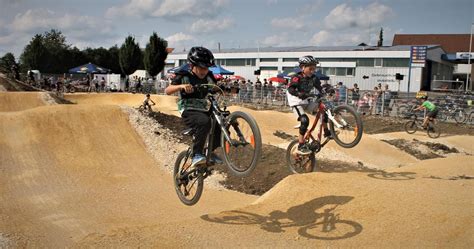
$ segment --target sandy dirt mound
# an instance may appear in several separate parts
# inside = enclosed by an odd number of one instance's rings
[[[181,204],[176,196],[169,173],[163,171],[147,152],[141,139],[135,132],[128,121],[128,116],[117,106],[57,105],[36,108],[20,112],[0,113],[0,172],[0,229],[2,240],[17,247],[60,247],[69,246],[90,234],[99,233],[130,226],[140,226],[180,220],[199,216],[208,212],[216,212],[233,208],[250,203],[255,197],[227,191],[217,191],[206,189],[201,202],[191,209]]]
[[[429,248],[433,247],[470,248],[474,245],[474,212],[472,208],[474,180],[451,180],[427,178],[420,172],[434,165],[438,168],[447,163],[454,163],[452,158],[428,160],[413,168],[413,172],[402,171],[385,174],[373,173],[358,173],[354,172],[343,174],[315,173],[289,176],[251,205],[245,208],[213,214],[204,215],[197,219],[160,225],[135,227],[92,236],[80,242],[80,246],[100,246],[105,245],[113,247],[122,245],[147,247],[154,246],[162,239],[179,238],[170,246],[180,248],[191,247],[264,247],[295,248],[335,248],[360,247],[383,248]],[[473,167],[456,169],[462,172],[473,173]],[[421,165],[429,161],[431,165]]]
[[[110,105],[127,105],[133,107],[137,107],[141,105],[146,95],[140,94],[123,93],[103,94],[98,94],[94,93],[90,94],[84,93],[76,93],[72,94],[66,94],[64,97],[74,103],[80,104],[97,105],[105,104]],[[154,110],[170,114],[179,115],[176,102],[178,97],[171,96],[155,95],[151,95],[151,99],[158,105],[152,107]]]
[[[33,92],[0,92],[0,112],[9,112],[20,111],[46,105],[54,104],[55,102],[47,93]]]
[[[127,115],[120,107],[102,104],[127,104],[138,107],[143,96],[127,94],[107,94],[74,94],[75,101],[81,105],[63,105],[45,106],[23,111],[0,113],[0,217],[0,247],[158,247],[162,248],[217,247],[345,248],[350,247],[397,248],[428,247],[473,248],[474,242],[473,179],[473,156],[457,156],[420,161],[373,136],[365,136],[359,146],[351,150],[339,149],[332,141],[326,149],[339,159],[343,156],[383,167],[407,165],[401,168],[384,171],[365,171],[343,170],[339,172],[322,172],[289,176],[259,198],[228,191],[220,191],[206,188],[203,197],[197,205],[190,208],[181,204],[175,194],[169,173],[160,169],[161,162],[157,163],[146,149],[142,139],[131,126]],[[297,133],[291,127],[297,123],[291,114],[243,109],[257,119],[265,142],[278,145],[288,143],[285,137],[273,135],[277,129],[289,134]],[[176,115],[175,97],[156,97],[160,111]],[[470,139],[458,143],[468,146]]]

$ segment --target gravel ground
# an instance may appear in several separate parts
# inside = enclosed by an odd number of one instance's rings
[[[130,123],[143,140],[148,151],[155,159],[158,165],[163,166],[163,169],[170,173],[172,175],[175,161],[178,154],[182,151],[187,149],[189,147],[184,143],[180,142],[176,135],[176,132],[169,129],[152,118],[141,113],[137,109],[127,106],[120,106],[123,111],[128,114]],[[224,187],[219,182],[226,180],[225,174],[216,172],[206,179],[206,187],[210,187],[220,189]]]

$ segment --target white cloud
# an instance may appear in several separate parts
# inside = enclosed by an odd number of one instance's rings
[[[327,44],[325,43],[328,42],[330,38],[330,34],[328,31],[324,30],[323,30],[313,35],[311,41],[314,45],[319,46],[323,44]]]
[[[194,22],[193,23],[190,28],[190,31],[194,33],[211,33],[216,32],[223,31],[229,28],[234,25],[234,21],[232,19],[228,18],[223,18],[225,19],[208,20],[204,19],[200,19]]]
[[[366,28],[373,25],[378,26],[386,20],[392,18],[394,15],[394,11],[389,7],[385,5],[375,2],[366,7],[353,8],[347,4],[342,4],[335,7],[324,19],[324,27],[329,30],[337,30],[359,28]]]
[[[103,45],[103,43],[109,41],[115,37],[113,25],[97,17],[76,15],[67,13],[57,13],[48,9],[31,9],[22,13],[16,14],[10,23],[4,23],[0,31],[0,44],[8,48],[17,54],[24,48],[35,34],[41,34],[52,29],[57,29],[63,33],[67,39],[67,43],[83,48],[83,44],[98,44]]]
[[[192,40],[195,39],[192,35],[188,35],[182,32],[179,32],[165,38],[170,44],[175,43]]]
[[[163,17],[167,18],[188,17],[212,17],[217,16],[228,3],[230,0],[164,0],[160,1],[156,0],[129,0],[127,3],[120,5],[110,7],[106,12],[106,17],[109,18],[132,17]]]
[[[156,8],[155,0],[130,0],[129,2],[123,5],[110,7],[106,12],[106,17],[110,18],[131,17],[140,17],[149,16],[151,12]]]
[[[307,42],[305,41],[296,39],[296,41],[293,36],[286,32],[285,32],[275,35],[268,36],[263,39],[260,44],[264,46],[299,46],[303,45]]]
[[[168,0],[164,0],[157,10],[152,13],[153,16],[160,17],[175,17],[183,15],[198,17],[211,17],[215,16],[220,13],[223,7],[228,4],[229,0]]]
[[[289,29],[296,30],[300,30],[304,28],[305,26],[305,21],[300,18],[295,18],[290,17],[286,18],[275,18],[271,20],[271,23],[272,27],[277,28]]]
[[[367,6],[353,7],[347,4],[342,4],[335,7],[323,20],[321,30],[313,35],[311,41],[314,45],[321,46],[341,46],[346,45],[353,46],[363,42],[372,45],[376,45],[380,28],[384,26],[385,21],[392,18],[395,14],[391,8],[385,5],[378,3],[372,3]],[[394,33],[391,31],[390,27],[384,27],[384,45],[391,45],[391,40]]]
[[[14,18],[13,22],[7,27],[13,32],[29,32],[38,30],[53,29],[58,29],[64,32],[69,31],[76,31],[79,36],[83,36],[82,34],[91,32],[91,30],[98,33],[105,33],[111,31],[111,26],[95,17],[87,16],[82,16],[72,15],[67,13],[63,15],[59,15],[52,11],[47,9],[37,9],[31,10],[31,9],[22,14],[17,14]]]

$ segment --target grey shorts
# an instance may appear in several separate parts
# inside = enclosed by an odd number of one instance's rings
[[[293,106],[292,109],[294,114],[298,117],[306,113],[312,115],[314,115],[315,114],[317,110],[316,109],[318,106],[318,104],[319,103],[310,101],[308,104]]]

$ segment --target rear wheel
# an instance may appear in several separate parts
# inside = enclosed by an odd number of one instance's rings
[[[187,151],[182,151],[178,156],[175,163],[173,174],[175,189],[180,200],[186,205],[192,205],[196,204],[199,200],[202,194],[203,190],[203,175],[197,171],[197,169],[191,167],[191,154]]]
[[[306,155],[298,155],[297,150],[299,142],[298,140],[293,140],[289,145],[286,152],[287,165],[289,169],[292,173],[299,174],[304,173],[315,172],[316,170],[316,161],[315,154],[313,153]]]
[[[439,127],[434,124],[433,122],[429,122],[428,124],[427,133],[429,137],[434,138],[438,138],[440,135],[440,131]]]
[[[262,144],[260,130],[255,120],[247,113],[237,111],[230,114],[228,118],[228,125],[227,129],[232,143],[229,142],[225,137],[224,133],[221,134],[221,144],[223,148],[223,153],[225,161],[231,173],[237,176],[246,176],[250,174],[256,166],[260,157]]]
[[[360,117],[357,113],[352,107],[345,105],[341,105],[333,109],[334,120],[341,126],[336,125],[332,120],[329,120],[329,127],[333,137],[336,143],[341,146],[345,148],[351,148],[357,145],[360,141],[362,137],[363,131],[363,126],[362,121]]]

